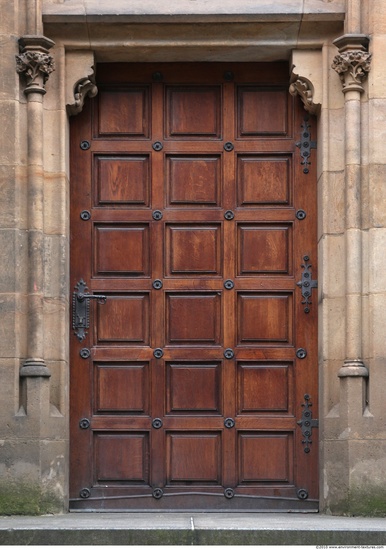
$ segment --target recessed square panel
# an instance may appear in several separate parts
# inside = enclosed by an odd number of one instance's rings
[[[167,414],[190,414],[194,415],[201,414],[220,414],[220,409],[222,397],[221,378],[221,363],[197,363],[179,362],[179,363],[167,363],[167,386],[166,390],[167,404]]]
[[[255,274],[266,274],[270,275],[277,274],[291,274],[292,252],[292,226],[288,224],[238,224],[238,231],[237,252],[238,258],[238,275],[243,276],[249,276]]]
[[[107,302],[102,305],[98,304],[96,326],[97,343],[104,344],[149,345],[150,305],[150,299],[147,293],[139,294],[107,295]]]
[[[262,483],[270,482],[275,483],[292,483],[293,479],[293,432],[239,432],[238,437],[239,467],[239,484]]]
[[[136,139],[149,137],[150,119],[150,111],[149,100],[150,92],[148,87],[127,88],[123,89],[100,90],[98,94],[99,109],[98,110],[98,123],[97,135],[124,138],[132,138]]]
[[[288,90],[284,88],[267,88],[251,86],[238,87],[237,100],[238,109],[237,112],[238,119],[237,124],[239,138],[249,138],[254,136],[269,135],[286,135],[288,131],[288,112],[287,108],[288,94]]]
[[[167,294],[166,299],[166,345],[198,345],[202,346],[211,345],[221,345],[221,296],[217,293],[206,293],[202,292],[192,293],[175,293]]]
[[[102,205],[149,206],[150,188],[150,168],[148,155],[114,155],[109,156],[103,155],[95,156],[96,182],[97,188],[96,205]]]
[[[213,276],[221,274],[221,224],[191,223],[189,224],[170,224],[166,226],[166,276],[190,276],[195,277],[209,275]]]
[[[167,157],[167,204],[170,206],[220,206],[221,202],[221,155],[177,155],[172,155]]]
[[[289,205],[291,201],[290,187],[291,183],[290,158],[281,156],[249,155],[240,155],[237,159],[237,183],[238,205],[248,207],[262,205]]]
[[[288,293],[276,293],[268,294],[266,293],[238,293],[238,345],[265,345],[292,344],[293,323],[292,300],[292,294]]]
[[[131,484],[149,484],[149,459],[150,455],[149,442],[149,435],[147,432],[125,433],[94,433],[94,440],[95,472],[96,482],[115,482]]]
[[[113,276],[138,277],[149,276],[150,272],[150,267],[149,224],[94,224],[94,268],[95,276]]]
[[[249,414],[255,412],[288,412],[289,403],[290,385],[292,381],[292,365],[284,364],[253,363],[237,363],[238,405],[238,414]]]
[[[122,414],[149,414],[149,393],[150,389],[149,378],[149,363],[107,363],[95,364],[94,388],[94,401],[97,414],[109,413]]]
[[[167,477],[167,483],[188,483],[193,484],[212,483],[221,484],[221,434],[218,432],[168,432],[166,441],[167,447],[167,457],[166,461]]]
[[[221,136],[221,88],[218,86],[182,86],[178,87],[168,87],[166,93],[166,138],[178,138],[184,136],[199,139],[219,139]]]

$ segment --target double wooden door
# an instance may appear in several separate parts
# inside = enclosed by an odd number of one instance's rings
[[[288,94],[288,66],[284,64],[103,64],[98,66],[98,95],[71,124],[71,286],[74,291],[71,348],[71,508],[95,510],[317,510],[317,299],[314,281],[316,277],[316,159],[307,157],[307,144],[296,146],[301,137],[307,142],[316,132],[297,100]],[[83,297],[86,293],[106,296],[106,300]]]

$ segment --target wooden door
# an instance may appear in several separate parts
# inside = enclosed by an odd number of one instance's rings
[[[92,295],[106,295],[106,304],[93,299],[74,300],[74,324],[83,324],[89,307],[89,328],[71,330],[71,508],[76,509],[107,510],[317,510],[318,475],[317,466],[317,291],[307,282],[316,279],[316,155],[296,146],[303,132],[303,144],[316,136],[312,121],[305,122],[301,103],[288,94],[288,64],[102,64],[97,67],[99,93],[71,123],[71,288],[83,280]]]

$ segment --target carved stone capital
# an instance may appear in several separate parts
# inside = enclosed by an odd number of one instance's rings
[[[55,66],[53,56],[49,54],[49,50],[55,43],[44,36],[27,35],[19,39],[21,53],[16,56],[16,68],[17,72],[24,75],[26,79],[27,85],[24,91],[26,95],[33,92],[42,94],[46,94],[45,84],[50,74],[55,70]]]
[[[332,64],[332,68],[338,73],[342,83],[344,94],[348,91],[357,91],[364,92],[363,83],[367,77],[370,70],[372,54],[367,51],[369,40],[367,36],[363,35],[346,35],[337,39],[333,43],[339,49],[339,53],[335,57]]]

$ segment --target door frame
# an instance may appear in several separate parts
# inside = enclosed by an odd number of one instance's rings
[[[45,147],[47,158],[57,158],[58,188],[46,201],[46,209],[59,200],[62,210],[62,234],[67,241],[69,237],[70,206],[67,199],[69,186],[69,115],[75,115],[81,111],[88,95],[92,96],[96,91],[93,80],[95,60],[123,61],[130,49],[131,61],[153,61],[163,57],[163,61],[189,60],[206,61],[232,60],[237,61],[260,61],[262,55],[274,61],[284,58],[291,58],[293,67],[289,82],[300,77],[307,85],[304,96],[299,93],[303,103],[316,107],[318,119],[317,130],[320,137],[328,131],[328,109],[324,109],[331,97],[338,101],[334,94],[333,85],[325,86],[322,80],[329,70],[331,58],[331,41],[342,32],[343,22],[336,20],[318,24],[318,35],[304,35],[295,42],[288,41],[278,46],[274,31],[265,33],[264,42],[255,37],[246,39],[243,35],[243,27],[236,23],[222,22],[225,37],[213,53],[210,31],[206,30],[208,39],[199,41],[199,45],[192,40],[184,39],[177,32],[161,39],[156,45],[150,36],[145,37],[139,46],[134,40],[126,40],[124,46],[117,46],[117,41],[110,40],[114,35],[114,26],[106,20],[105,35],[95,39],[91,45],[84,27],[84,39],[81,35],[81,28],[85,26],[85,20],[72,23],[70,18],[63,17],[51,21],[47,18],[44,32],[56,42],[55,53],[56,71],[48,81],[45,111],[49,125],[56,120],[61,129]],[[68,421],[69,408],[68,387],[69,341],[72,336],[67,332],[70,325],[70,308],[68,304],[58,315],[59,322],[67,335],[64,341],[58,342],[58,356],[64,367],[64,373],[60,374],[56,384],[60,389],[59,399],[65,421]],[[328,160],[329,139],[320,140],[314,159],[317,164],[318,181],[322,173],[332,169]],[[325,369],[319,368],[319,395],[320,411],[319,418],[323,418],[323,411],[331,394],[331,390]],[[323,316],[324,302],[319,299],[319,366],[323,365],[324,340],[328,342],[327,327],[328,319]],[[322,251],[321,238],[324,230],[322,226],[323,212],[328,211],[332,191],[323,195],[318,191],[318,250]],[[319,445],[319,478],[321,510],[327,494],[324,490],[323,445]],[[164,21],[157,21],[157,28],[176,30],[181,23],[186,32],[197,25],[188,17],[172,26]],[[69,259],[68,248],[65,244],[63,275],[66,281],[67,296],[73,291],[69,284]],[[69,472],[66,468],[60,478],[63,494],[68,495]],[[266,29],[274,29],[276,23],[274,19],[263,24]],[[170,46],[178,34],[179,41],[178,48],[171,51]],[[323,257],[319,263],[319,280],[323,279]],[[68,457],[68,437],[64,441],[63,454]],[[238,38],[244,43],[238,49],[234,50],[234,41]],[[144,17],[139,26],[152,19]],[[337,388],[332,400],[337,403]],[[68,502],[68,497],[64,496],[64,502]],[[99,22],[105,22],[103,15]]]

